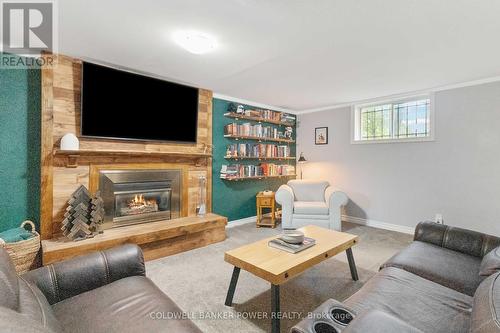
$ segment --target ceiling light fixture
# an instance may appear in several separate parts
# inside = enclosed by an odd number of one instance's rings
[[[204,54],[209,52],[216,48],[216,42],[214,38],[204,33],[195,31],[178,31],[173,34],[173,38],[176,43],[183,48],[189,52],[195,54]]]

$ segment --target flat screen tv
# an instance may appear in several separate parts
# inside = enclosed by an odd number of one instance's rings
[[[81,136],[87,137],[115,139],[196,143],[197,136],[198,90],[199,89],[146,76],[91,63],[84,62],[82,71],[81,114]]]

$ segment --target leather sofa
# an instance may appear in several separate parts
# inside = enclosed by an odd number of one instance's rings
[[[145,269],[142,251],[135,245],[126,245],[108,250],[49,265],[18,276],[7,252],[0,248],[0,332],[104,332],[201,332],[190,320],[183,317],[181,309],[150,280],[145,275]]]
[[[341,231],[341,208],[348,203],[348,198],[345,193],[334,188],[326,181],[316,180],[291,180],[285,185],[281,185],[276,193],[275,198],[282,208],[282,227],[286,229],[293,229],[312,224],[329,229]]]
[[[342,303],[333,300],[329,300],[313,311],[311,315],[292,328],[292,333],[333,332],[354,333],[369,332],[400,333],[411,332],[500,333],[500,257],[495,257],[495,270],[484,275],[484,263],[493,254],[499,254],[500,238],[476,232],[429,222],[421,222],[416,228],[413,242],[382,265],[381,270],[357,292]],[[348,314],[349,320],[342,322],[338,320],[339,309]]]

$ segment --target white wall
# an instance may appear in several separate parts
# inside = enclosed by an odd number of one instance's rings
[[[323,178],[345,191],[351,199],[345,213],[350,216],[410,227],[414,227],[420,220],[433,219],[436,213],[443,214],[445,224],[468,228],[500,236],[500,82],[437,92],[435,96],[435,142],[371,144],[350,144],[350,107],[300,115],[299,120],[297,153],[302,151],[309,162],[304,165],[304,178]],[[314,145],[314,127],[329,126],[329,145]]]

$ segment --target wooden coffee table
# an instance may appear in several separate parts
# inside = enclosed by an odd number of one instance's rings
[[[271,307],[272,333],[280,332],[280,310],[279,289],[280,285],[293,278],[315,265],[346,250],[352,279],[358,281],[358,276],[351,248],[358,240],[358,236],[310,225],[299,229],[308,237],[314,238],[317,242],[314,246],[301,252],[293,254],[273,248],[268,246],[268,241],[277,237],[276,236],[264,239],[226,252],[224,258],[226,262],[233,264],[234,268],[226,299],[225,305],[231,306],[239,274],[241,269],[245,270],[271,283]]]

